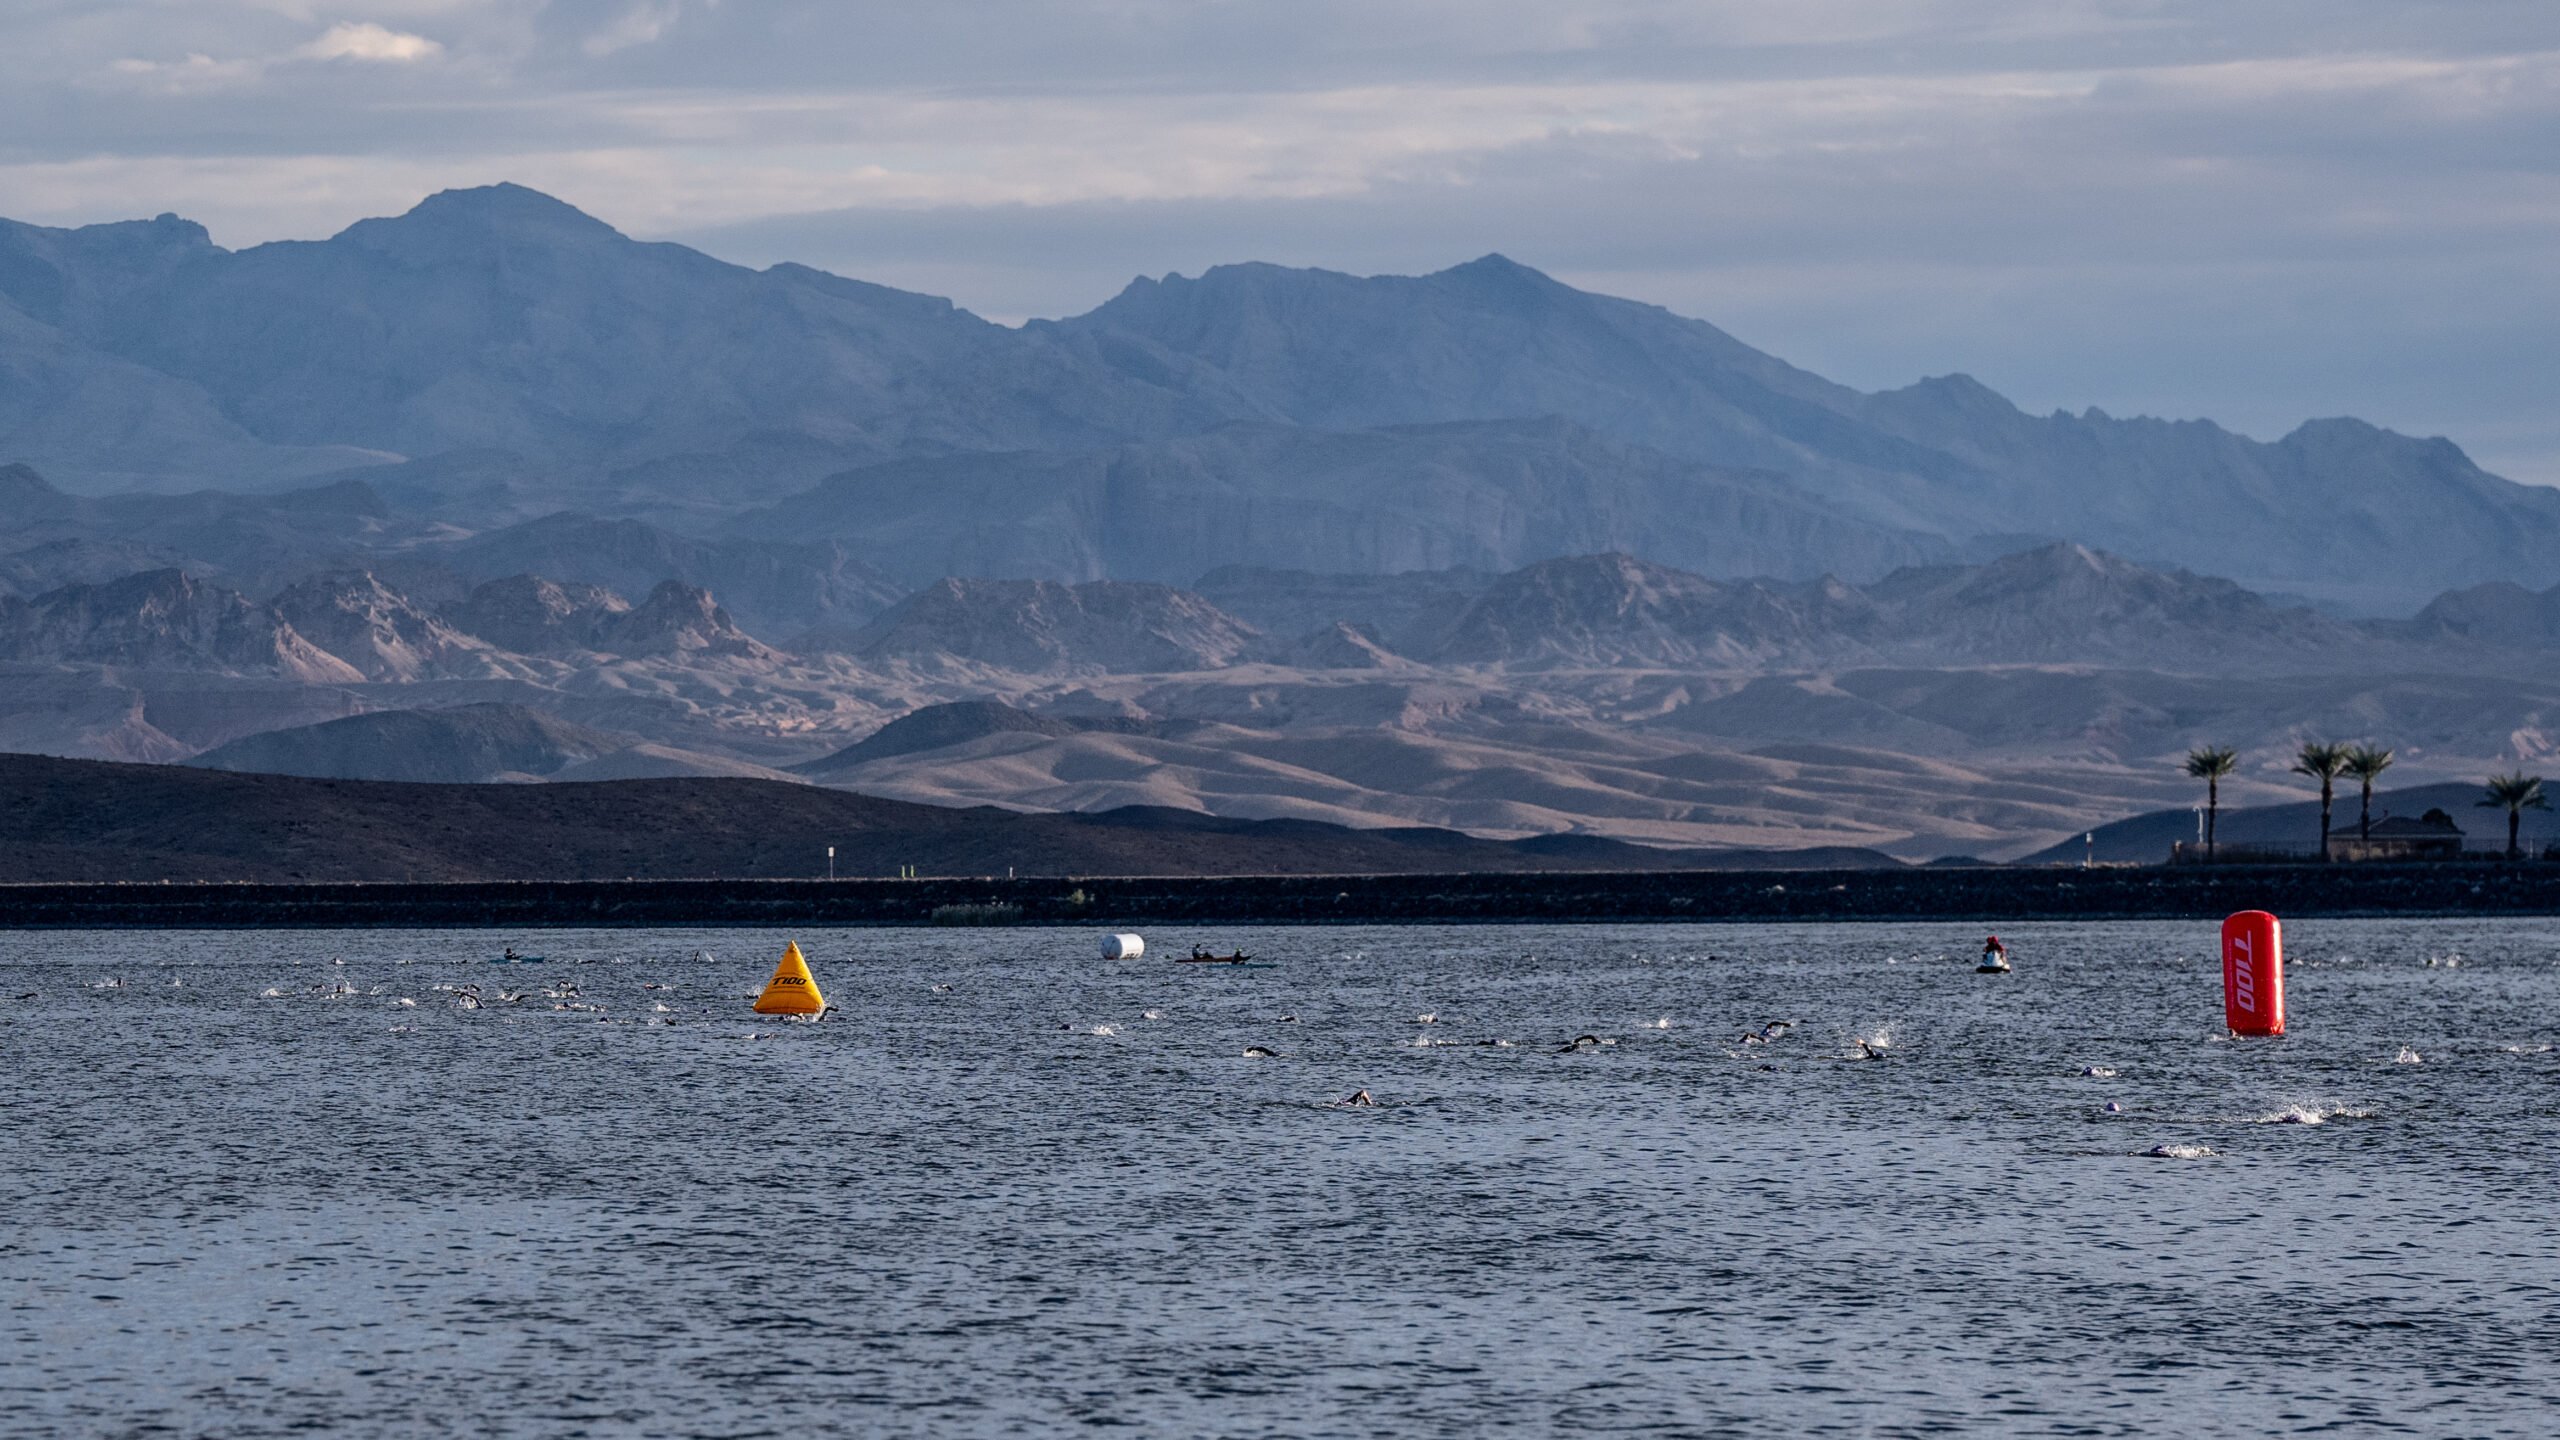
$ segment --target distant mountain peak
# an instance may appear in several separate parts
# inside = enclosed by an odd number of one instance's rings
[[[430,195],[399,217],[365,220],[347,228],[339,238],[362,243],[402,236],[486,234],[510,239],[592,243],[627,239],[617,229],[556,198],[516,183],[501,183],[487,186],[445,190]]]
[[[64,498],[63,493],[32,467],[21,463],[0,465],[0,506],[12,507],[31,502],[54,502]]]
[[[214,248],[208,230],[201,223],[170,212],[164,212],[146,220],[109,221],[80,227],[72,232],[86,241],[153,251],[176,249]]]
[[[637,606],[603,622],[597,639],[602,649],[629,655],[703,653],[771,661],[779,655],[740,630],[707,589],[670,579],[662,582]]]
[[[1491,252],[1478,258],[1437,272],[1428,278],[1465,280],[1473,283],[1560,289],[1567,288],[1544,272],[1516,261],[1498,252]]]

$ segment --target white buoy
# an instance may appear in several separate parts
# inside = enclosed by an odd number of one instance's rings
[[[1101,939],[1101,955],[1104,960],[1123,960],[1140,958],[1144,953],[1145,945],[1141,936],[1134,934],[1108,934]]]

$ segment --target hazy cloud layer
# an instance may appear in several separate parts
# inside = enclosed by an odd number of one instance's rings
[[[226,244],[323,234],[441,188],[510,178],[554,192],[637,234],[681,238],[751,264],[788,258],[940,294],[1002,319],[1087,309],[1132,276],[1252,257],[1362,271],[1433,269],[1496,248],[1573,281],[1697,313],[1795,361],[1868,387],[1964,368],[2031,405],[2214,416],[2263,434],[2332,412],[2452,437],[2518,478],[2560,479],[2560,23],[2545,0],[1798,0],[1798,4],[1529,0],[872,4],[793,0],[26,0],[0,13],[0,215],[65,224],[175,210],[205,221]]]

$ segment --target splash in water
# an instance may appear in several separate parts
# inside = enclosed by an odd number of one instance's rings
[[[2293,1105],[2253,1118],[2250,1123],[2308,1126],[2318,1126],[2333,1120],[2371,1118],[2374,1112],[2368,1109],[2345,1107],[2324,1107],[2309,1105]]]

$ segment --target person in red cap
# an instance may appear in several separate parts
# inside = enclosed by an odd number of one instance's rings
[[[2010,969],[2007,948],[1995,933],[1986,939],[1979,969],[1985,971]]]

